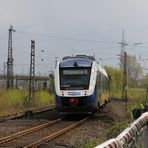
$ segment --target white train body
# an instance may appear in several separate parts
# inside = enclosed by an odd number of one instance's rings
[[[109,98],[108,93],[108,76],[105,70],[96,62],[94,58],[87,56],[77,56],[75,57],[70,57],[65,59],[60,62],[57,62],[57,63],[54,74],[55,88],[56,98],[55,102],[55,106],[58,112],[62,114],[89,113],[93,112],[94,111],[103,105],[107,102]],[[102,87],[105,86],[105,88]]]

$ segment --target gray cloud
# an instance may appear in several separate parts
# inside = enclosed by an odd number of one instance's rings
[[[65,55],[72,54],[94,54],[94,52],[99,59],[99,57],[104,58],[103,63],[109,65],[118,66],[118,58],[116,55],[120,52],[120,48],[117,42],[121,41],[121,33],[123,28],[125,29],[125,33],[127,41],[131,44],[136,41],[143,42],[145,47],[138,47],[128,46],[127,50],[130,54],[134,54],[138,57],[140,52],[144,59],[148,54],[146,46],[148,46],[147,36],[148,32],[147,26],[148,26],[147,16],[148,12],[147,5],[148,7],[148,1],[146,0],[84,0],[14,0],[0,0],[0,17],[1,21],[0,26],[0,53],[2,57],[0,61],[2,64],[7,58],[7,43],[8,29],[9,25],[13,25],[16,29],[16,33],[14,33],[14,45],[15,71],[24,71],[17,64],[29,64],[30,40],[32,39],[36,40],[37,52],[38,58],[36,61],[41,65],[53,65],[55,55],[56,56],[61,57]],[[38,66],[36,71],[42,70],[47,73],[49,69],[45,66]],[[46,54],[40,53],[41,49],[44,49]],[[40,61],[41,58],[45,58],[43,62]],[[0,68],[2,71],[2,65],[1,63]]]

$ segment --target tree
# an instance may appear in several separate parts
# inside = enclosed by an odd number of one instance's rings
[[[130,86],[133,87],[137,86],[138,81],[143,78],[143,72],[142,68],[140,64],[137,60],[135,56],[129,55],[127,53],[126,62],[127,73],[128,81]],[[120,68],[123,69],[124,61],[124,55],[125,54],[121,53],[120,60]]]
[[[122,88],[122,80],[121,82],[122,76],[122,71],[119,69],[111,67],[105,66],[105,68],[108,74],[111,75],[111,79],[110,84],[111,95],[114,95],[111,97],[117,97],[117,94],[118,96],[120,91],[121,93]]]
[[[140,82],[139,87],[143,88],[147,88],[148,86],[148,74],[146,74],[142,80]]]

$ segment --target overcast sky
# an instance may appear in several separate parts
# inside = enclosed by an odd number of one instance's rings
[[[134,55],[139,59],[141,58],[141,65],[148,68],[148,61],[142,61],[142,59],[148,59],[148,9],[148,0],[0,0],[0,73],[3,73],[3,63],[7,61],[7,55],[8,29],[11,24],[16,31],[13,35],[13,46],[14,68],[14,73],[25,73],[29,72],[30,46],[30,40],[35,40],[36,44],[36,74],[48,74],[50,70],[54,68],[54,61],[56,56],[60,58],[64,56],[79,54],[95,55],[100,62],[105,65],[117,67],[119,63],[118,56],[121,50],[119,43],[121,40],[123,28],[125,31],[125,41],[129,44],[126,48],[126,50],[129,54]],[[137,42],[142,42],[143,44],[136,46],[132,45]]]

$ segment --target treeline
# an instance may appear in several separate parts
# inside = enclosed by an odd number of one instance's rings
[[[119,68],[116,68],[105,66],[105,70],[106,69],[108,74],[111,75],[110,87],[111,93],[112,94],[117,95],[121,95],[123,82],[122,83],[123,79],[123,70]],[[136,79],[134,80],[128,76],[127,77],[127,89],[134,88],[142,88],[146,89],[148,86],[148,74],[144,76],[141,75],[139,78],[140,79]]]
[[[131,55],[127,54],[126,57],[126,66],[127,78],[128,88],[147,88],[148,86],[148,74],[144,76],[143,69],[140,63],[137,59],[136,56]],[[123,68],[125,63],[124,59],[124,55],[125,56],[123,52],[121,52],[119,60],[119,68],[117,69],[118,68],[109,67],[105,66],[105,69],[106,67],[108,73],[110,74],[112,78],[111,85],[111,91],[115,92],[117,91],[121,91],[122,89],[123,72]]]
[[[121,70],[116,68],[110,67],[105,66],[106,72],[107,70],[108,75],[110,75],[110,80],[111,78],[110,83],[110,88],[111,96],[113,96],[113,95],[117,97],[118,96],[119,96],[122,90],[122,71]]]

